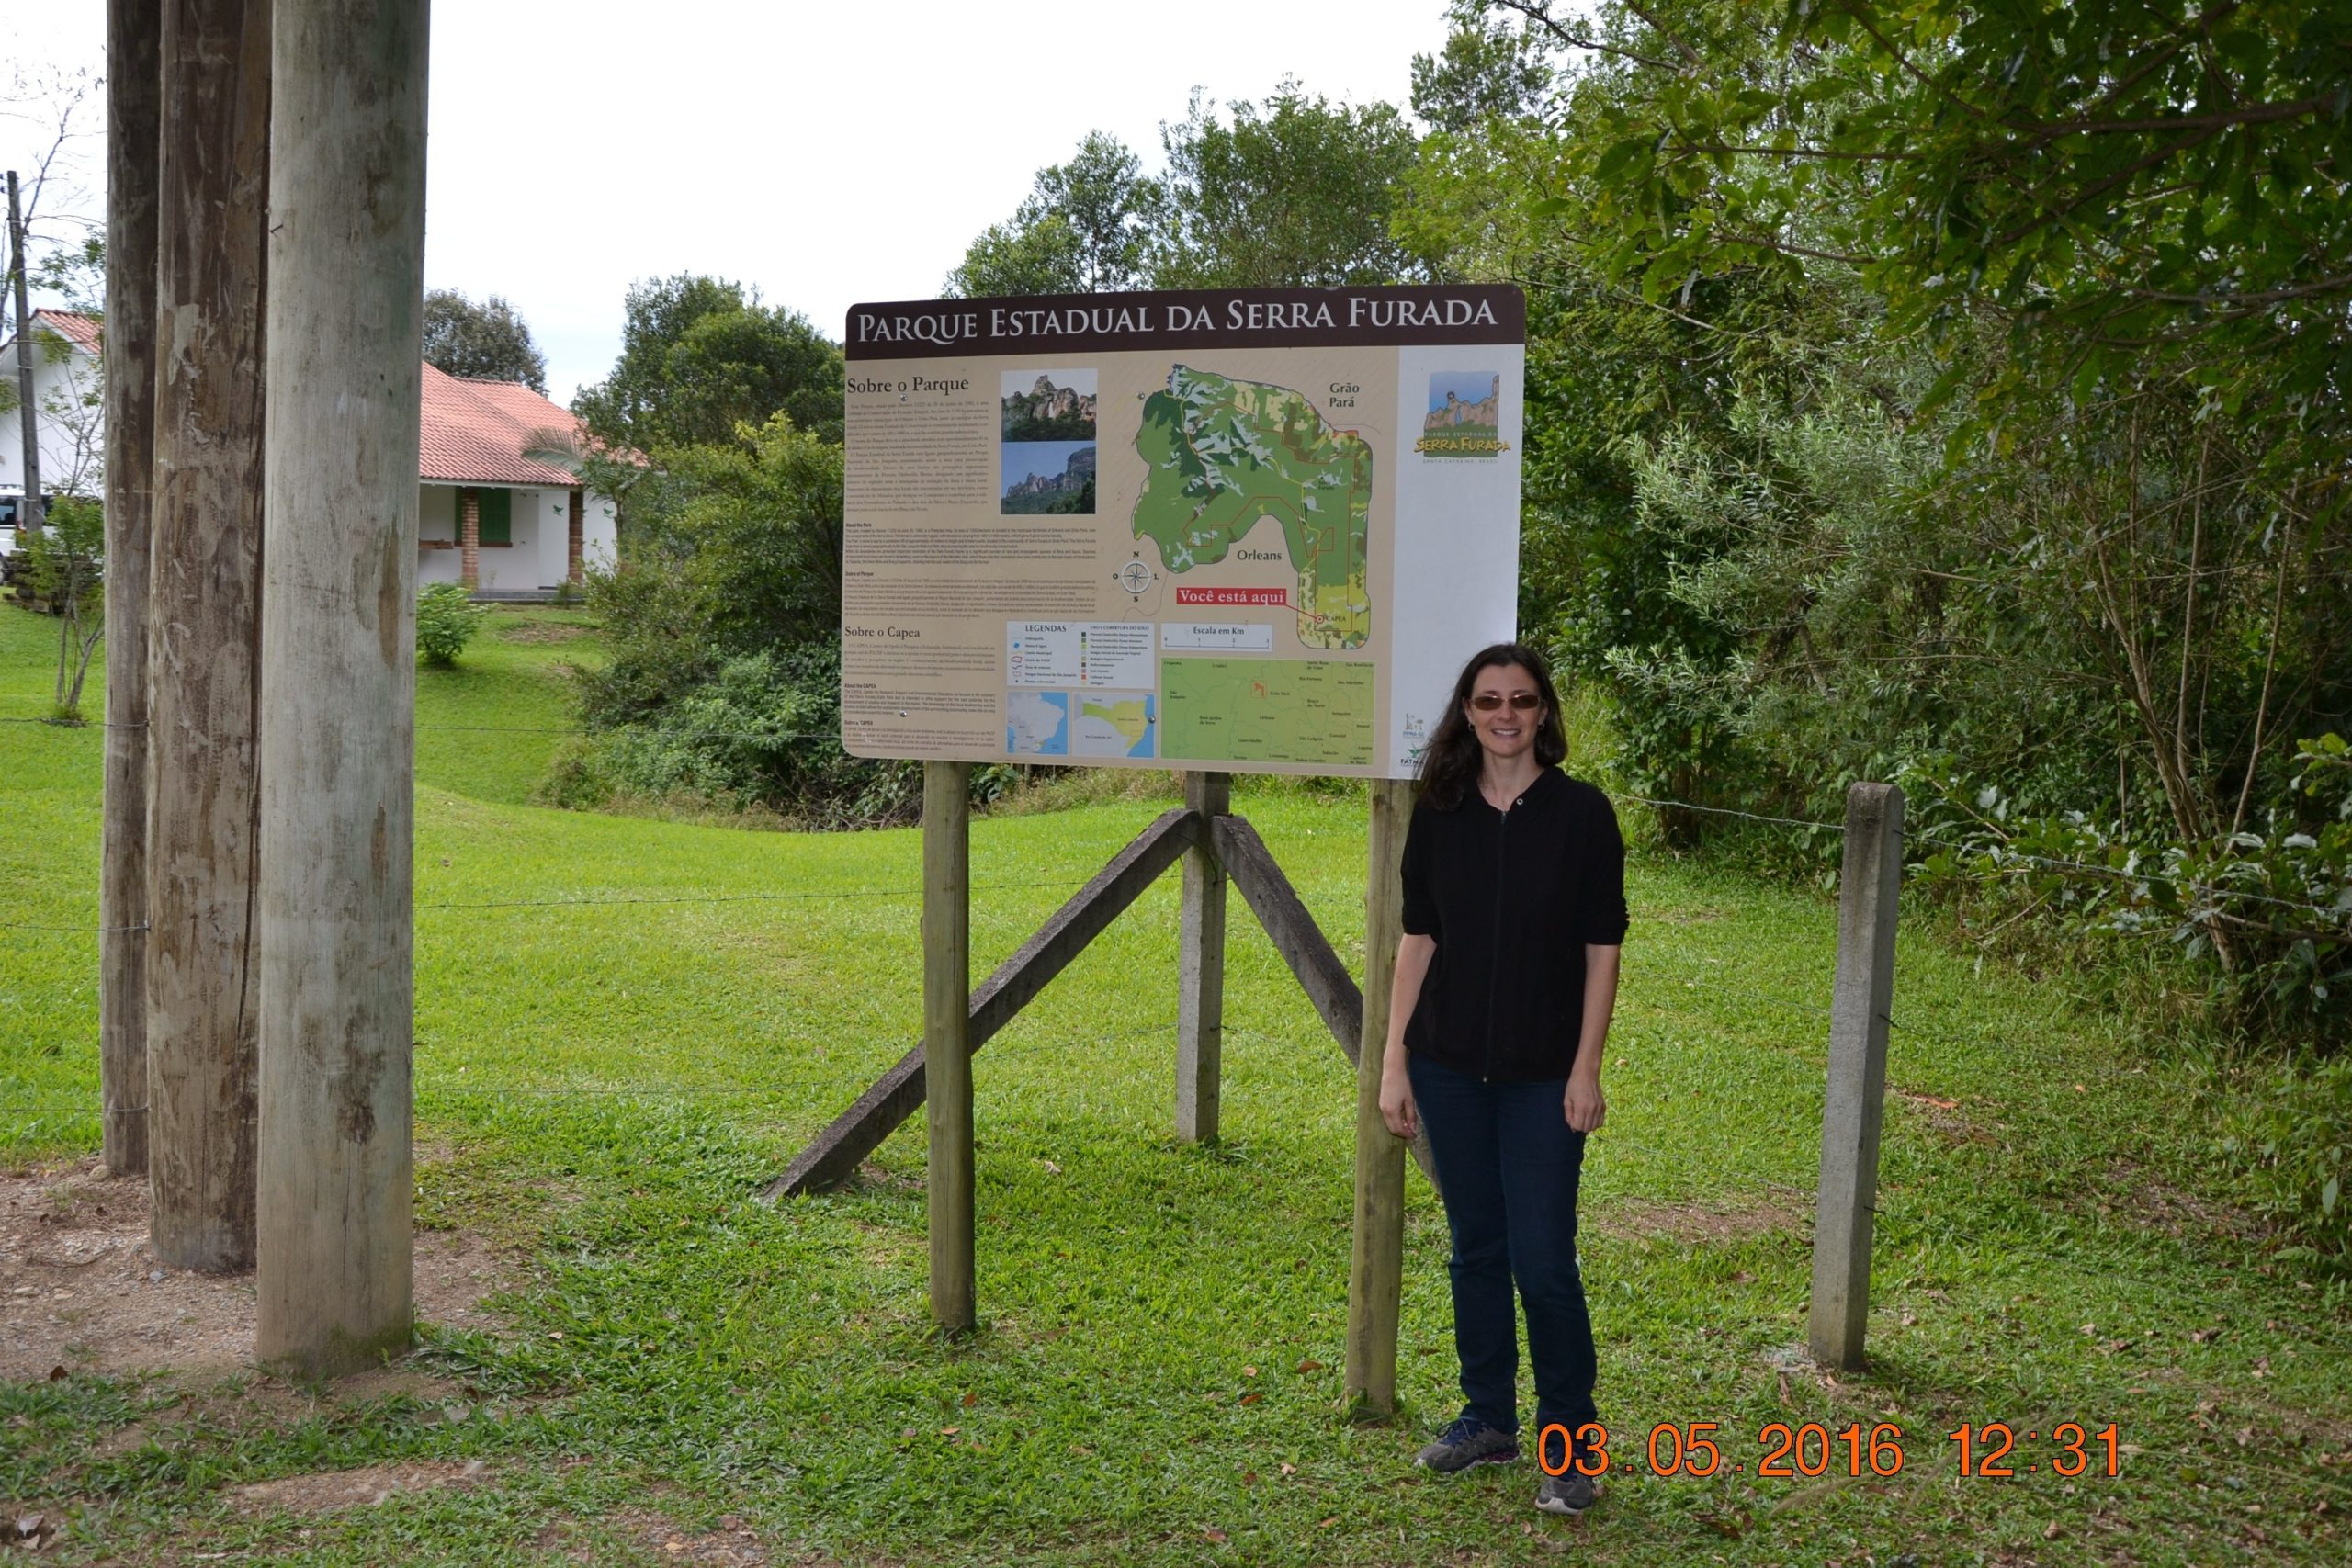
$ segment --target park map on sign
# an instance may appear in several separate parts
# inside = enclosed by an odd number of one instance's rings
[[[1275,385],[1235,379],[1177,364],[1165,389],[1147,398],[1136,446],[1148,474],[1133,515],[1133,534],[1154,541],[1170,574],[1222,560],[1264,517],[1279,524],[1296,579],[1297,636],[1309,648],[1343,650],[1364,647],[1370,629],[1366,539],[1373,470],[1372,449],[1354,432],[1335,429],[1302,393]]]

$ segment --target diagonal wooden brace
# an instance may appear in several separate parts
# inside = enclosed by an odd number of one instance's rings
[[[1238,889],[1352,1066],[1358,1062],[1363,1011],[1363,993],[1259,835],[1245,818],[1222,815],[1211,823],[1212,842],[1232,885]],[[1425,1129],[1410,1144],[1414,1159],[1434,1188],[1438,1182]]]
[[[976,1053],[1203,835],[1203,817],[1181,808],[1166,812],[1135,839],[973,993],[969,1014],[970,1049]],[[1218,815],[1206,823],[1210,844],[1351,1064],[1358,1058],[1363,1010],[1362,992],[1253,828],[1242,818]],[[769,1200],[837,1187],[926,1100],[922,1047],[912,1048],[839,1116],[763,1190]],[[1415,1160],[1435,1186],[1434,1171],[1424,1134],[1411,1145]]]
[[[1124,849],[972,994],[969,1013],[969,1046],[975,1054],[1198,839],[1200,818],[1180,807],[1163,814]],[[923,1049],[918,1044],[827,1127],[763,1191],[768,1199],[793,1196],[838,1185],[925,1100]]]

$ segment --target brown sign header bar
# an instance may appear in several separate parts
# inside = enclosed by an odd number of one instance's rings
[[[1511,344],[1524,342],[1525,300],[1520,288],[1507,285],[1435,285],[1320,288],[1194,290],[999,298],[859,304],[848,311],[843,345],[848,362],[1015,355],[1052,356],[1086,353],[1272,346]]]

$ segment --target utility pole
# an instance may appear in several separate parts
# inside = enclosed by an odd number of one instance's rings
[[[315,1377],[357,1371],[406,1348],[412,1333],[413,750],[429,0],[276,0],[272,73],[262,689],[270,715],[262,737],[259,874],[260,1089],[256,1359]]]
[[[156,292],[157,186],[161,106],[160,0],[108,0],[107,309],[103,331],[107,441],[105,450],[106,730],[104,747],[99,1010],[103,1157],[110,1175],[144,1177],[147,1171],[146,889],[148,666],[147,611],[152,530]]]
[[[24,491],[18,515],[19,530],[39,530],[44,519],[37,434],[33,349],[29,315],[26,232],[21,214],[18,175],[12,169],[6,175],[15,310],[17,321],[17,373]]]
[[[263,493],[264,291],[270,110],[270,0],[164,0],[162,29],[153,536],[149,620],[148,937],[146,973],[152,1238],[158,1259],[177,1268],[235,1272],[254,1263],[257,1069],[254,928]]]

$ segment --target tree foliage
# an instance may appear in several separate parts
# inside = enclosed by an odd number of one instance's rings
[[[526,322],[504,298],[492,293],[478,304],[459,290],[433,288],[424,295],[423,310],[423,359],[448,375],[463,378],[522,383],[543,394],[547,391],[545,355],[536,347]]]
[[[1917,785],[1919,826],[1976,847],[1951,866],[1982,866],[2005,837],[2011,917],[2085,930],[2122,867],[2188,866],[2229,895],[2130,926],[2209,961],[2221,994],[2297,1030],[2341,1010],[2352,919],[2324,898],[2290,909],[2247,893],[2297,880],[2295,843],[2318,841],[2320,805],[2294,787],[2300,742],[2352,728],[2352,545],[2338,491],[2347,456],[2337,400],[2346,334],[2338,34],[2303,10],[2100,4],[2046,10],[1842,1],[1796,6],[1777,34],[1726,0],[1568,9],[1537,0],[1464,6],[1448,50],[1416,65],[1429,135],[1396,222],[1451,274],[1517,276],[1532,290],[1522,624],[1615,700],[1624,778],[1645,795],[1826,818],[1851,778],[1904,777]],[[2062,841],[2084,850],[2063,896],[2009,874]],[[1715,818],[1669,813],[1668,827],[1687,838]]]
[[[766,305],[738,283],[697,275],[683,274],[632,286],[626,299],[622,353],[606,380],[581,390],[572,406],[597,442],[646,454],[665,447],[744,446],[743,428],[757,429],[781,412],[801,430],[839,439],[844,412],[841,349],[797,312]]]
[[[1097,130],[1085,137],[1069,161],[1037,171],[1031,191],[1007,222],[993,226],[974,241],[962,263],[947,278],[946,293],[955,296],[1114,291],[1137,287],[1145,273],[1146,246],[1164,195],[1158,182],[1143,176],[1139,158],[1115,138]]]
[[[552,794],[561,804],[597,805],[620,795],[760,807],[813,826],[853,826],[901,817],[914,799],[919,769],[852,758],[841,749],[839,699],[843,468],[841,446],[777,414],[729,444],[655,449],[656,475],[639,504],[629,560],[618,572],[591,576],[589,607],[603,618],[609,661],[577,676],[589,737],[563,760]]]
[[[1228,104],[1229,122],[1196,93],[1185,118],[1161,127],[1166,161],[1165,215],[1153,244],[1152,281],[1160,288],[1317,287],[1414,281],[1427,275],[1426,260],[1397,238],[1389,222],[1403,182],[1415,162],[1419,139],[1404,115],[1387,103],[1337,106],[1287,80],[1261,104]]]
[[[1043,169],[1014,215],[975,238],[945,285],[952,295],[1061,293],[1152,288],[1328,286],[1417,280],[1430,276],[1430,260],[1391,223],[1419,145],[1410,122],[1393,106],[1336,104],[1287,80],[1261,104],[1236,101],[1223,110],[1195,93],[1184,118],[1161,126],[1166,175],[1147,177],[1136,154],[1103,132],[1089,134],[1069,162]],[[1464,67],[1455,72],[1461,93],[1481,92]]]

